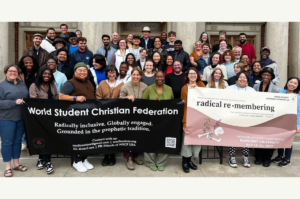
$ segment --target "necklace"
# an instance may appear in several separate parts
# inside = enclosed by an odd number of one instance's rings
[[[140,99],[139,98],[140,86],[140,82],[138,88],[137,98],[134,90],[133,83],[132,85],[132,89],[134,94],[134,98]]]

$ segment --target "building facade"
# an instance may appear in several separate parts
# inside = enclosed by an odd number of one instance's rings
[[[87,38],[87,43],[90,50],[95,53],[97,49],[103,45],[101,38],[102,34],[110,34],[115,31],[118,32],[121,38],[125,38],[130,33],[142,35],[141,31],[144,26],[149,26],[151,29],[151,37],[155,36],[159,36],[162,31],[169,31],[174,30],[177,34],[177,39],[182,40],[184,49],[190,54],[193,50],[195,41],[199,40],[200,34],[204,31],[208,33],[212,44],[218,42],[218,35],[220,30],[226,30],[227,34],[227,41],[233,46],[238,45],[238,37],[239,33],[243,32],[247,34],[248,42],[252,44],[256,50],[256,54],[258,61],[260,58],[260,48],[267,45],[271,50],[270,58],[277,62],[280,73],[280,81],[279,86],[283,87],[289,75],[300,77],[300,71],[298,67],[300,60],[300,27],[299,22],[207,22],[0,22],[0,33],[1,37],[0,44],[0,66],[1,70],[0,77],[0,81],[4,80],[3,68],[8,64],[13,63],[17,63],[22,56],[23,50],[32,45],[32,37],[34,33],[38,33],[45,34],[47,28],[51,27],[55,28],[57,35],[60,33],[59,25],[63,23],[68,24],[69,28],[68,32],[76,31],[78,29],[83,32],[83,36]]]

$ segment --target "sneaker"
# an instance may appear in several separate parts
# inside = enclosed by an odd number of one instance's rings
[[[160,171],[163,171],[164,169],[164,167],[163,166],[159,166],[156,168]]]
[[[23,144],[22,145],[21,149],[22,151],[27,150],[27,144],[25,143]]]
[[[284,160],[277,164],[279,165],[277,166],[284,167],[291,165],[291,164],[290,160],[282,159]]]
[[[279,163],[283,161],[284,160],[282,156],[278,156],[271,160],[273,163]]]
[[[45,163],[44,160],[40,159],[39,158],[36,165],[38,170],[40,170],[44,168],[45,167]]]
[[[229,165],[234,168],[237,168],[237,165],[235,157],[230,157],[229,160]]]
[[[47,174],[50,174],[54,172],[54,170],[53,166],[51,162],[49,162],[46,164],[46,168]]]
[[[143,165],[143,162],[137,157],[133,159],[133,163],[134,162],[139,165]]]
[[[127,160],[127,168],[130,170],[134,170],[135,168],[134,164],[130,156]]]
[[[87,172],[88,169],[83,165],[82,161],[81,161],[77,163],[76,164],[74,161],[73,166],[78,172]]]
[[[149,168],[153,171],[157,171],[157,167],[155,165],[151,165]]]
[[[94,167],[91,163],[90,164],[86,158],[83,163],[84,166],[89,170],[93,169]]]
[[[243,155],[242,163],[243,161],[243,166],[249,168],[250,168],[250,163],[248,159],[248,157],[244,156]]]

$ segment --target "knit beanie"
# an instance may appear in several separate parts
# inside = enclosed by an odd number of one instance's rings
[[[80,62],[76,64],[74,68],[74,72],[77,68],[82,67],[86,67],[88,69],[87,65],[85,63],[81,62]]]

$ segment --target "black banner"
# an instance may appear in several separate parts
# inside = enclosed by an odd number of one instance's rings
[[[176,154],[180,151],[182,139],[182,127],[183,105],[182,100],[164,100],[158,101],[137,99],[133,102],[127,99],[89,100],[83,103],[58,100],[28,99],[23,100],[27,103],[22,106],[22,110],[25,124],[28,148],[31,155],[38,154],[86,155],[120,152],[146,152]]]

